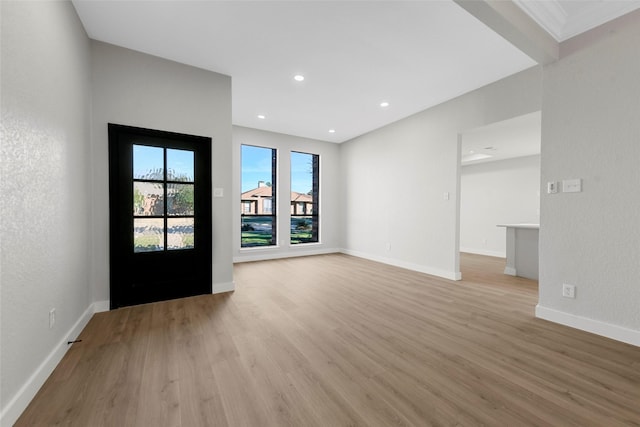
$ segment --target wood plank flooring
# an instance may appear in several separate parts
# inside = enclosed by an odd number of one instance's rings
[[[96,314],[43,387],[15,426],[250,426],[325,426],[552,426],[607,427],[640,425],[640,348],[534,318],[537,282],[503,275],[504,259],[462,254],[462,281],[454,282],[342,254],[327,255],[236,264],[235,273],[236,291],[125,308]]]

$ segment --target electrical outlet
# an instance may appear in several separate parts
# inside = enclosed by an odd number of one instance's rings
[[[563,297],[570,298],[575,298],[575,292],[576,290],[574,285],[567,284],[563,284],[562,291],[562,293]]]
[[[56,318],[56,312],[55,308],[52,308],[49,312],[49,328],[51,329],[54,327]]]

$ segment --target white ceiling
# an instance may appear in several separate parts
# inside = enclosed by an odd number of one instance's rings
[[[463,166],[474,164],[540,154],[541,146],[541,111],[528,114],[467,131],[461,134],[461,161]]]
[[[232,76],[233,124],[327,141],[343,142],[535,65],[534,61],[485,25],[452,0],[392,1],[289,1],[89,0],[72,0],[90,38]],[[605,15],[602,4],[632,3],[637,7],[639,2],[593,1],[574,0],[557,2],[517,0],[517,4],[557,3],[567,14],[563,25],[548,28],[564,28],[575,21],[570,18],[588,10],[596,10],[602,23],[614,16]],[[293,81],[294,74],[304,74],[304,82]],[[382,101],[390,102],[388,107],[379,107]],[[536,20],[547,19],[541,14]],[[526,11],[534,16],[530,7]]]

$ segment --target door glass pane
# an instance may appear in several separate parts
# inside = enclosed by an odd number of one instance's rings
[[[164,185],[160,183],[142,182],[133,182],[133,216],[164,216]]]
[[[185,184],[167,183],[167,215],[173,216],[177,215],[184,216],[190,216],[194,215],[194,184]]]
[[[160,147],[154,147],[139,145],[133,145],[133,175],[134,179],[139,179],[164,180],[164,149]]]
[[[162,251],[164,248],[164,220],[161,218],[134,218],[134,252],[143,252]]]
[[[165,164],[165,148],[140,145],[133,145],[134,153],[133,212],[134,220],[134,252],[161,251],[165,249],[165,234],[166,236],[166,249],[187,249],[194,248],[194,161],[194,152],[189,150],[166,149],[166,166]],[[186,216],[190,218],[171,218],[165,223],[165,218],[149,219],[138,218],[149,216],[159,217],[170,216]]]
[[[168,180],[187,182],[194,182],[194,152],[186,150],[167,149],[167,160]]]
[[[182,249],[190,249],[194,248],[194,218],[171,218],[167,220],[167,246],[169,250]]]

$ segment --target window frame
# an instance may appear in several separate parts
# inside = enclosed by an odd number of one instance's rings
[[[276,148],[253,144],[246,144],[244,143],[240,145],[240,183],[241,189],[243,182],[242,176],[244,167],[242,156],[242,149],[244,146],[268,150],[271,150],[271,179],[270,183],[271,193],[271,213],[267,214],[263,213],[258,213],[261,205],[258,198],[251,202],[255,208],[256,212],[252,214],[244,214],[244,203],[247,201],[241,197],[245,192],[241,192],[240,232],[240,250],[267,248],[278,247],[278,226],[277,228],[278,216],[277,202],[278,198],[277,186],[278,164],[278,149]],[[243,242],[243,233],[246,232],[244,219],[249,217],[258,218],[262,217],[271,219],[271,238],[268,244],[251,244]]]
[[[320,234],[320,154],[313,153],[297,150],[291,150],[290,155],[294,153],[311,156],[312,172],[311,170],[312,180],[312,184],[311,195],[312,199],[311,206],[311,213],[308,212],[308,207],[304,201],[300,203],[304,203],[303,214],[297,213],[297,201],[290,200],[290,203],[296,203],[289,210],[290,220],[290,228],[293,229],[293,221],[297,218],[307,218],[311,217],[311,237],[300,242],[297,237],[294,242],[294,235],[292,232],[289,239],[290,245],[294,246],[310,244],[317,244],[321,243]],[[291,184],[292,180],[291,172],[289,178]],[[290,167],[292,162],[292,156],[290,156]],[[291,185],[291,193],[295,192]]]

